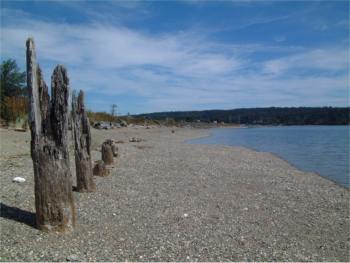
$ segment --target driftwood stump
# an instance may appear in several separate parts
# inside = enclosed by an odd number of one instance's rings
[[[104,177],[109,175],[109,171],[106,166],[102,160],[100,160],[96,162],[94,167],[93,170],[93,174],[96,176]]]
[[[112,140],[106,140],[102,145],[101,154],[102,152],[102,161],[107,165],[112,165],[113,163],[113,157],[117,155],[117,148],[114,144]]]
[[[118,157],[118,148],[114,142],[110,140],[111,141],[111,145],[112,151],[114,157]]]
[[[35,193],[36,221],[38,228],[45,231],[66,232],[72,230],[75,224],[75,208],[74,204],[68,148],[68,137],[67,130],[69,85],[69,81],[66,70],[63,66],[58,65],[54,71],[51,80],[51,102],[48,93],[48,89],[43,79],[41,69],[36,63],[36,58],[34,42],[31,38],[26,41],[27,51],[27,84],[29,91],[29,121],[31,132],[31,156],[33,161],[34,171]]]
[[[79,94],[77,99],[75,92],[73,93],[72,100],[72,117],[74,134],[75,148],[75,161],[76,167],[77,189],[78,192],[93,192],[97,189],[93,180],[92,168],[91,157],[91,137],[89,120],[86,113],[84,105],[84,93],[80,90]]]

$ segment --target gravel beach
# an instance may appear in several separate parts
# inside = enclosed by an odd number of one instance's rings
[[[274,155],[237,147],[185,144],[184,140],[208,135],[210,130],[185,128],[153,128],[130,127],[111,130],[92,130],[92,154],[95,161],[101,159],[100,146],[105,139],[121,140],[125,143],[118,143],[119,156],[109,177],[95,177],[97,189],[95,193],[74,193],[77,210],[77,225],[74,232],[66,235],[46,233],[36,230],[35,223],[33,168],[30,156],[30,133],[0,130],[1,149],[0,154],[1,176],[1,244],[0,261],[220,261],[349,261],[350,239],[349,190],[315,174],[302,172]],[[74,155],[71,148],[70,158],[74,185],[75,179]],[[11,182],[15,176],[25,177],[26,181],[22,183]],[[131,137],[141,138],[142,142],[128,142]]]

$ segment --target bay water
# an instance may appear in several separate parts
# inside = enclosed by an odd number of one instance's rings
[[[272,153],[284,159],[300,170],[314,172],[339,184],[346,187],[350,188],[349,149],[350,125],[342,126],[284,126],[264,127],[242,128],[220,128],[212,129],[210,136],[187,141],[191,144],[213,144],[233,146],[242,146],[259,151]]]

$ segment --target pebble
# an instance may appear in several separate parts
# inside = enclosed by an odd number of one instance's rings
[[[66,260],[69,262],[75,262],[80,261],[78,256],[73,254],[74,255],[71,255],[67,256]]]

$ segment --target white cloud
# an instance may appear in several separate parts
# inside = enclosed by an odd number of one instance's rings
[[[327,72],[339,72],[349,68],[348,63],[349,52],[345,49],[337,47],[321,48],[310,50],[298,47],[263,46],[253,43],[242,45],[217,43],[190,31],[171,34],[152,35],[116,25],[95,23],[89,24],[75,24],[55,23],[33,19],[25,15],[15,19],[7,17],[1,33],[2,56],[15,58],[24,65],[25,53],[25,42],[28,36],[33,36],[36,42],[38,60],[42,65],[63,64],[67,66],[73,88],[81,89],[111,97],[126,94],[144,98],[144,104],[138,107],[145,112],[165,110],[181,110],[215,108],[232,108],[236,107],[306,105],[312,106],[329,105],[346,105],[346,98],[341,99],[327,95],[335,89],[345,92],[349,85],[347,76],[339,74],[333,77],[300,76],[295,72],[290,76],[286,75],[292,70],[305,69],[323,70]],[[272,60],[254,61],[253,53],[278,51],[292,54]],[[99,111],[103,105],[100,98],[88,107]],[[49,75],[53,68],[44,68],[45,80],[49,79]],[[126,111],[133,111],[131,106]]]
[[[317,49],[281,58],[268,61],[264,63],[264,71],[267,73],[278,74],[283,73],[289,70],[296,69],[310,69],[330,71],[337,71],[341,70],[348,69],[349,65],[349,50],[346,48],[329,48],[327,49]]]

